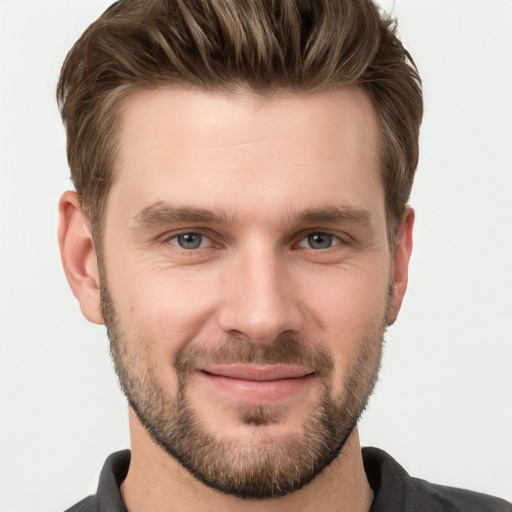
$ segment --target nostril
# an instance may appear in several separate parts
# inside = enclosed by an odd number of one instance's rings
[[[268,344],[284,333],[288,332],[297,333],[302,329],[303,317],[296,297],[292,292],[293,288],[288,281],[289,274],[287,270],[271,259],[276,257],[267,253],[263,254],[256,246],[252,251],[245,251],[238,261],[238,267],[234,266],[231,280],[225,283],[223,302],[218,306],[218,320],[220,329],[227,334],[239,338],[249,339],[254,342]]]

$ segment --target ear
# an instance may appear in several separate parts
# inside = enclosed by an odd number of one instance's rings
[[[59,227],[58,236],[62,262],[67,279],[73,293],[79,302],[82,313],[89,321],[98,324],[103,324],[100,304],[99,277],[96,253],[90,229],[86,218],[82,211],[79,199],[75,192],[67,191],[62,196],[59,202]]]
[[[413,208],[407,207],[402,218],[397,235],[397,242],[392,257],[391,280],[391,294],[387,319],[387,324],[390,325],[395,322],[401,307],[402,301],[407,288],[408,278],[408,268],[413,246],[413,227],[415,218],[415,214]]]

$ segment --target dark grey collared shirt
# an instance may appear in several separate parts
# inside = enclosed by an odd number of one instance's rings
[[[364,465],[368,480],[375,494],[374,501],[369,512],[512,512],[512,505],[504,500],[475,492],[454,488],[431,484],[423,480],[411,477],[393,458],[383,451],[375,448],[362,448]],[[130,450],[113,453],[108,457],[101,472],[97,493],[86,498],[65,512],[127,512],[121,498],[119,487],[126,476],[130,462]]]

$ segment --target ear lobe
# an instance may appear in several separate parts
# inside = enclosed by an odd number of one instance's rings
[[[100,304],[99,277],[96,253],[91,233],[81,208],[77,193],[68,190],[62,196],[59,202],[59,227],[58,236],[62,262],[67,279],[73,293],[79,302],[82,313],[90,321],[97,324],[103,324]]]
[[[391,294],[387,319],[387,324],[392,325],[396,320],[407,288],[408,278],[408,268],[413,246],[413,227],[415,218],[415,214],[413,208],[407,207],[402,218],[397,235],[398,240],[392,256],[391,283]]]

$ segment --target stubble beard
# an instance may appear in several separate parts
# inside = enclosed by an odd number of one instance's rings
[[[140,351],[146,344],[138,342],[120,323],[108,288],[104,285],[101,290],[103,316],[110,341],[110,350],[122,389],[131,407],[154,441],[204,484],[223,493],[246,499],[264,499],[280,497],[296,491],[310,482],[337,458],[364,410],[377,380],[380,365],[385,321],[369,335],[359,340],[359,354],[354,365],[345,376],[341,396],[332,396],[332,384],[334,365],[331,355],[324,349],[296,337],[282,336],[269,345],[258,345],[246,339],[227,338],[214,349],[207,349],[198,342],[185,345],[175,356],[174,365],[178,381],[178,391],[173,399],[166,395],[156,376],[147,352]],[[307,405],[310,409],[303,426],[302,433],[270,439],[263,429],[280,421],[284,412],[279,405],[240,405],[234,410],[241,424],[261,430],[253,442],[225,437],[220,433],[209,431],[205,421],[192,406],[187,392],[190,375],[202,362],[217,363],[298,364],[314,369],[322,390],[317,400]]]

